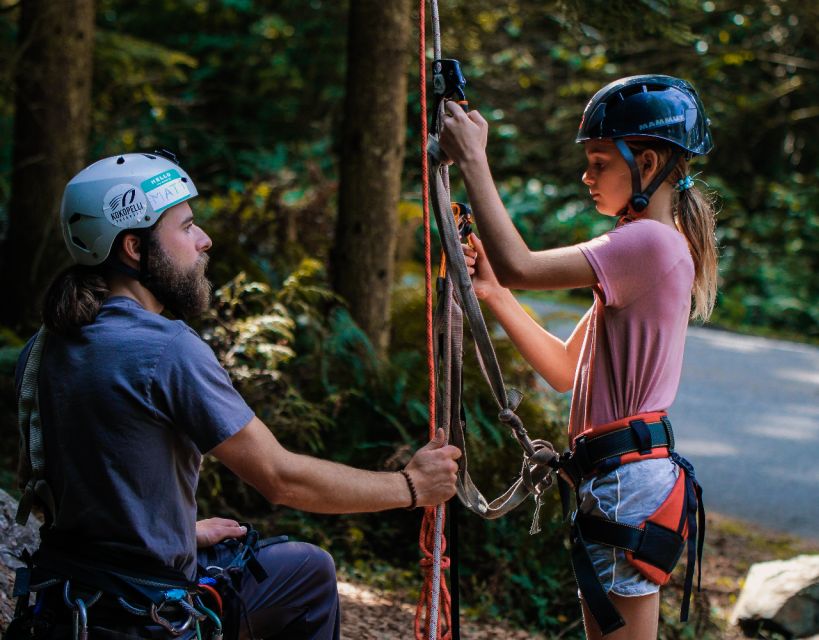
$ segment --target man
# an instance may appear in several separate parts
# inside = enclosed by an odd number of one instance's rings
[[[45,296],[44,320],[47,331],[41,357],[30,342],[18,365],[18,387],[26,402],[40,409],[48,496],[38,484],[37,495],[47,505],[54,498],[35,560],[34,574],[55,581],[61,595],[43,590],[36,609],[44,638],[91,628],[91,637],[170,637],[198,633],[196,620],[211,621],[215,637],[222,632],[216,604],[228,606],[209,584],[191,588],[198,560],[217,574],[244,548],[253,576],[243,574],[238,588],[242,634],[253,638],[339,638],[337,585],[330,555],[309,544],[275,541],[253,547],[237,542],[247,533],[235,520],[211,519],[196,523],[195,489],[202,454],[208,451],[273,503],[318,513],[349,513],[438,504],[454,495],[458,448],[444,444],[443,432],[419,451],[401,473],[374,473],[286,451],[234,389],[210,348],[181,320],[170,320],[160,314],[168,308],[178,317],[191,318],[208,307],[211,284],[205,278],[210,238],[195,223],[189,201],[198,193],[190,178],[170,153],[128,154],[99,160],[67,183],[60,214],[66,244],[76,264],[59,275]],[[34,385],[39,400],[27,401]],[[224,581],[228,593],[238,582]]]

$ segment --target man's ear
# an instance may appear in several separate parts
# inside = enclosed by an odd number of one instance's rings
[[[131,233],[127,233],[123,235],[120,251],[121,257],[128,263],[132,261],[137,265],[139,264],[141,255],[141,238],[135,234]]]

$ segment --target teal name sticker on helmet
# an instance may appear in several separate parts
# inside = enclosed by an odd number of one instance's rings
[[[141,186],[154,210],[158,213],[190,197],[191,191],[176,169],[169,169],[142,182]]]
[[[146,197],[142,190],[131,184],[122,183],[111,188],[105,194],[103,201],[103,213],[110,223],[121,228],[128,228],[136,226],[142,222],[147,212],[147,202]]]

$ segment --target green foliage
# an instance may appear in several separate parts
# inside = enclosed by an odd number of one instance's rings
[[[427,373],[421,345],[425,344],[423,289],[416,283],[396,288],[393,304],[393,332],[390,359],[379,362],[368,340],[324,286],[324,275],[316,262],[304,262],[277,291],[239,276],[216,291],[216,309],[208,318],[202,330],[251,406],[289,448],[330,455],[334,460],[361,467],[394,470],[406,464],[413,450],[425,442],[428,430]],[[528,503],[511,516],[495,522],[485,522],[470,514],[459,514],[464,600],[475,610],[489,616],[517,617],[518,622],[559,628],[558,614],[574,600],[561,528],[557,521],[557,495],[548,495],[542,517],[544,533],[530,539],[528,532],[534,503]],[[227,513],[331,546],[336,557],[353,572],[361,573],[368,566],[393,565],[399,575],[413,575],[417,554],[414,542],[419,523],[417,513],[395,512],[334,517],[317,516],[271,508],[211,461],[206,461],[200,485],[200,501],[204,513]],[[496,417],[497,411],[472,355],[465,368],[464,400],[469,432],[471,475],[490,499],[512,482],[520,467],[520,447]],[[527,394],[519,413],[532,435],[559,442],[567,408],[565,398],[548,394],[508,341],[498,341],[496,348],[508,381]],[[545,552],[532,554],[533,544]]]
[[[100,102],[94,133],[96,155],[162,146],[181,151],[187,167],[201,184],[223,189],[236,182],[240,184],[288,165],[292,168],[304,167],[308,159],[320,163],[325,171],[332,166],[332,154],[311,153],[311,145],[325,140],[340,112],[343,93],[344,53],[346,2],[284,0],[274,3],[206,0],[147,2],[143,1],[101,0],[98,4],[98,63],[94,91]]]
[[[296,331],[305,336],[326,334],[328,330],[320,310],[328,304],[337,302],[335,296],[323,284],[321,264],[313,260],[305,260],[285,279],[283,286],[274,292],[266,283],[250,282],[243,272],[214,292],[214,306],[202,321],[201,335],[210,344],[220,361],[230,373],[234,385],[263,422],[275,427],[276,435],[294,448],[317,454],[323,450],[321,434],[333,424],[328,414],[327,399],[310,400],[301,393],[300,382],[286,366],[296,358]],[[225,473],[212,461],[208,461],[203,469],[201,482],[205,511],[211,510],[208,498],[215,501],[220,508],[237,514],[245,508],[251,511],[267,510],[266,504],[233,477]]]
[[[818,7],[794,1],[749,3],[738,0],[668,1],[639,2],[515,2],[501,7],[484,2],[449,3],[442,13],[446,54],[463,59],[469,100],[490,122],[489,154],[504,200],[525,239],[532,247],[546,248],[587,239],[605,230],[608,223],[595,213],[579,180],[583,164],[582,149],[572,141],[584,104],[598,88],[618,77],[641,73],[664,73],[688,78],[699,89],[714,126],[715,152],[694,166],[694,172],[722,196],[717,235],[722,251],[720,294],[714,321],[735,327],[774,330],[802,339],[819,340],[816,300],[819,296],[819,279],[814,277],[818,259],[816,193],[819,184],[816,93]]]
[[[323,266],[332,242],[337,168],[334,153],[344,94],[346,2],[282,0],[272,4],[250,0],[98,0],[91,157],[162,146],[178,151],[202,194],[193,206],[214,242],[211,274],[218,285],[215,309],[200,328],[229,369],[241,393],[288,447],[367,467],[398,468],[425,439],[427,423],[423,301],[417,285],[396,288],[390,361],[377,361],[366,338],[328,288]],[[602,85],[622,75],[655,72],[689,77],[701,92],[714,125],[716,150],[695,169],[721,196],[718,236],[722,247],[721,294],[714,320],[736,326],[768,329],[819,340],[819,264],[819,146],[817,5],[799,1],[692,0],[586,1],[574,0],[453,0],[442,5],[444,55],[461,58],[468,79],[467,96],[490,122],[489,152],[505,203],[527,242],[536,249],[574,243],[604,232],[611,223],[593,211],[579,177],[584,157],[572,137],[587,99]],[[470,608],[554,630],[562,624],[558,613],[576,606],[556,514],[555,495],[549,494],[543,535],[528,537],[531,505],[496,523],[461,514],[464,599]],[[234,513],[327,545],[356,572],[389,561],[408,575],[416,560],[414,542],[419,514],[400,513],[334,518],[271,510],[261,498],[206,459],[200,493],[203,512]],[[464,395],[473,475],[486,494],[496,493],[512,480],[519,463],[518,446],[499,423],[472,356],[468,355]],[[0,2],[0,238],[10,192],[18,8]],[[520,413],[532,435],[559,441],[567,400],[547,394],[507,341],[496,345],[509,382],[528,394]],[[7,433],[14,433],[12,367],[21,346],[18,337],[0,336],[0,417]],[[405,191],[417,195],[418,77],[411,78]],[[667,624],[662,637],[681,638],[691,631]]]

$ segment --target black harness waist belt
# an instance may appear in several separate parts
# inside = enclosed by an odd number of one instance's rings
[[[668,453],[674,448],[674,438],[670,420],[664,415],[659,420],[649,423],[639,417],[630,421],[624,426],[596,436],[593,431],[588,435],[582,434],[575,439],[573,451],[565,453],[560,463],[561,470],[571,477],[575,486],[584,478],[597,473],[603,473],[616,467],[644,456],[659,457],[668,457],[654,450],[664,447]]]

